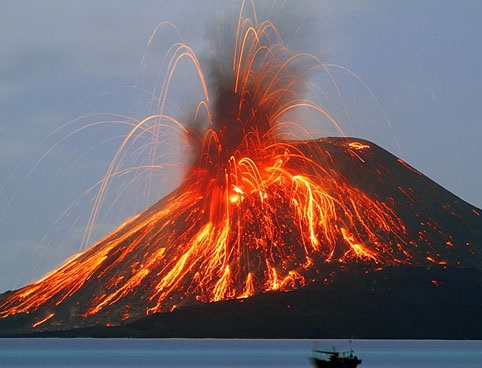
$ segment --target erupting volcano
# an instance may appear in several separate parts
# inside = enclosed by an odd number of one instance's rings
[[[180,122],[161,111],[154,119],[169,121],[179,127],[192,151],[192,161],[182,185],[172,193],[124,224],[117,230],[36,282],[0,297],[0,325],[18,332],[62,329],[103,324],[116,325],[157,312],[168,312],[187,305],[245,298],[275,290],[290,291],[322,279],[328,282],[333,275],[356,263],[372,268],[401,264],[421,266],[437,264],[482,268],[479,248],[482,244],[480,211],[450,194],[404,162],[368,141],[343,137],[306,140],[302,121],[292,122],[293,117],[309,116],[328,121],[341,131],[334,119],[319,105],[306,97],[310,74],[327,66],[313,55],[293,53],[285,46],[276,28],[268,21],[260,22],[239,16],[231,45],[223,39],[223,59],[210,61],[211,84],[205,80],[202,64],[189,47],[183,44],[175,45],[163,92],[167,93],[170,79],[180,59],[190,59],[197,70],[204,97],[197,105],[187,123]],[[92,221],[122,149],[140,132],[148,129],[151,117],[138,123],[126,138],[102,182]]]

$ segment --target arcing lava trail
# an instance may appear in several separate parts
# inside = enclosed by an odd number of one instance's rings
[[[378,267],[385,265],[437,263],[481,267],[480,252],[482,223],[479,211],[452,196],[402,161],[395,158],[372,143],[358,139],[332,138],[302,141],[292,132],[301,129],[289,120],[290,113],[298,109],[310,110],[336,124],[324,110],[303,96],[309,73],[324,65],[311,55],[291,53],[283,44],[277,31],[270,22],[255,23],[240,16],[232,50],[233,58],[212,68],[215,79],[212,102],[205,86],[205,99],[198,104],[191,123],[183,128],[187,139],[194,148],[195,156],[184,183],[175,191],[84,252],[75,256],[37,282],[2,296],[0,300],[0,325],[19,331],[60,329],[101,324],[119,324],[126,320],[191,304],[246,297],[274,290],[293,290],[319,279],[329,279],[331,274],[357,261]],[[200,69],[195,55],[181,45],[176,56],[188,55]],[[202,85],[207,85],[199,68]],[[142,121],[134,129],[142,129]]]

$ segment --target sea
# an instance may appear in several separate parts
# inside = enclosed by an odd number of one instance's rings
[[[85,338],[66,339],[62,338],[16,339],[0,338],[0,367],[311,367],[312,349],[319,349],[344,351],[352,349],[362,361],[360,368],[369,368],[382,367],[386,368],[447,367],[482,368],[482,340],[341,340],[237,339],[95,339]]]

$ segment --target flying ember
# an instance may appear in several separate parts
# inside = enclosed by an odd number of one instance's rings
[[[90,222],[94,222],[105,190],[122,149],[141,132],[152,129],[151,120],[174,122],[182,132],[192,152],[192,160],[182,186],[156,204],[128,221],[117,230],[36,282],[9,294],[0,303],[0,317],[36,315],[32,328],[59,327],[66,319],[78,326],[105,323],[119,324],[123,320],[161,311],[170,311],[179,306],[246,297],[273,290],[291,290],[328,275],[334,266],[354,262],[374,264],[412,263],[414,242],[408,240],[406,226],[397,215],[391,202],[362,191],[342,172],[332,167],[338,155],[324,148],[323,139],[303,142],[303,121],[292,121],[293,116],[315,115],[339,128],[335,120],[318,104],[306,97],[310,74],[327,67],[313,55],[289,51],[273,23],[244,17],[242,8],[232,40],[224,41],[222,59],[210,60],[208,71],[186,44],[175,44],[161,99],[161,113],[137,123],[126,137],[101,185]],[[185,58],[193,62],[204,95],[193,110],[190,121],[181,122],[163,112],[163,106],[171,77],[180,60]],[[365,142],[339,138],[334,146],[361,164],[370,159],[372,147]],[[440,255],[432,254],[434,262]]]

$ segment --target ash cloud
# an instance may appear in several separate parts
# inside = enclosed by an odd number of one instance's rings
[[[211,152],[210,157],[216,157],[220,160],[214,164],[223,164],[237,151],[247,151],[246,142],[262,141],[268,143],[277,139],[278,128],[277,123],[281,111],[295,101],[302,101],[308,88],[309,78],[318,65],[314,58],[295,55],[285,42],[283,35],[291,34],[296,35],[299,30],[292,32],[293,25],[297,18],[293,19],[289,22],[275,22],[281,15],[262,17],[264,13],[272,13],[274,8],[269,10],[265,8],[257,13],[257,20],[250,24],[245,23],[247,18],[239,18],[239,13],[233,12],[212,22],[207,30],[207,45],[199,58],[207,80],[210,97],[211,122],[205,114],[200,117],[190,117],[188,125],[187,140],[192,148],[191,159],[192,164],[199,163],[202,145],[206,143],[206,138],[213,140],[223,148],[210,148],[219,152]],[[241,16],[254,19],[251,8],[245,7]],[[289,13],[290,7],[286,7],[282,10]],[[294,44],[293,37],[288,44]],[[253,42],[254,37],[259,40]]]

